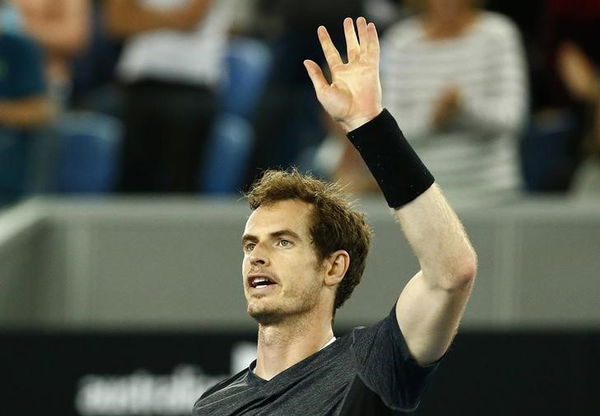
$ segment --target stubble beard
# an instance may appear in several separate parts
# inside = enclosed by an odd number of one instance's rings
[[[317,305],[321,287],[316,283],[300,293],[286,298],[280,299],[279,305],[271,306],[266,305],[255,310],[250,308],[250,301],[248,304],[248,313],[252,318],[256,320],[258,324],[265,326],[280,324],[288,320],[293,320],[301,317],[313,309]]]

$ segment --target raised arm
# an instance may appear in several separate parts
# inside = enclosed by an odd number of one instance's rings
[[[320,67],[308,59],[305,64],[319,100],[329,114],[345,128],[350,139],[360,152],[379,184],[397,221],[418,258],[421,269],[404,288],[398,300],[396,308],[399,325],[412,355],[419,364],[426,365],[435,361],[443,355],[452,341],[471,291],[476,269],[476,257],[460,222],[431,176],[404,138],[390,114],[382,110],[379,71],[379,42],[375,26],[360,17],[356,22],[358,37],[351,19],[345,19],[344,26],[349,61],[345,64],[324,27],[318,28],[318,35],[332,75],[332,83],[326,80]]]

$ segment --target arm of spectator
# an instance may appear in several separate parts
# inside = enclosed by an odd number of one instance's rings
[[[19,5],[23,15],[26,29],[30,36],[51,52],[63,55],[74,55],[86,46],[89,38],[90,24],[89,20],[90,14],[90,5],[89,0],[62,0],[55,4],[53,0],[48,7],[48,2],[39,2],[28,0],[19,0]]]
[[[343,137],[345,141],[343,144],[343,152],[339,162],[335,167],[332,174],[332,179],[341,184],[346,192],[356,195],[365,194],[379,194],[380,190],[376,181],[368,169],[365,163],[356,149]]]
[[[162,29],[181,30],[191,30],[207,13],[213,0],[189,0],[184,6],[171,7],[167,9],[160,9],[146,6],[135,0],[107,0],[105,17],[108,30],[113,36],[123,38],[143,32]]]
[[[525,60],[519,34],[516,28],[512,23],[506,21],[504,25],[496,27],[497,43],[489,46],[490,52],[488,66],[491,72],[487,75],[490,81],[485,87],[485,93],[476,98],[472,97],[462,97],[460,109],[456,119],[459,124],[480,132],[484,135],[494,135],[506,133],[517,133],[521,128],[526,118],[528,101]]]
[[[583,102],[591,107],[592,115],[592,125],[590,134],[584,145],[586,153],[600,154],[600,71],[577,45],[571,42],[564,42],[559,46],[557,59],[558,69],[564,83],[572,97],[579,101]]]
[[[558,55],[558,68],[561,75],[562,79],[571,95],[578,100],[587,102],[593,104],[600,100],[600,74],[591,61],[577,45],[571,42],[565,42],[559,46]]]
[[[32,127],[44,124],[50,121],[54,115],[54,108],[50,100],[46,97],[30,97],[14,100],[0,100],[0,125],[15,128],[23,128]]]

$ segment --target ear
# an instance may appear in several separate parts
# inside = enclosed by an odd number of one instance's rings
[[[325,261],[326,273],[325,280],[325,284],[329,286],[333,286],[339,284],[344,277],[347,271],[350,264],[350,257],[347,251],[343,250],[338,250],[331,254]]]

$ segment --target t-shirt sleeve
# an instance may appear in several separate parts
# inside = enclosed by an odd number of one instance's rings
[[[0,61],[2,75],[0,78],[0,99],[15,99],[24,98],[42,95],[45,91],[46,86],[45,84],[43,60],[40,50],[33,42],[28,39],[10,36],[2,41],[4,48]]]
[[[430,382],[433,374],[438,367],[439,361],[426,367],[421,367],[411,356],[398,324],[394,307],[387,317],[373,326],[354,329],[352,334],[353,338],[353,343],[352,347],[358,367],[359,375],[365,385],[374,392],[378,394],[386,405],[394,410],[401,411],[411,411],[417,407],[423,394]]]

